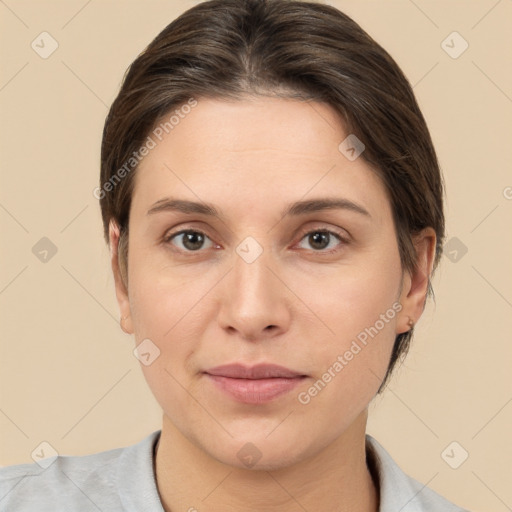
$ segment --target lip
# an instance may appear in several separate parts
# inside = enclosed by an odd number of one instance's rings
[[[306,375],[275,364],[261,364],[250,367],[239,364],[230,364],[212,368],[204,372],[207,377],[216,387],[238,402],[256,405],[269,402],[289,392],[305,379]]]
[[[279,365],[267,363],[263,363],[252,366],[247,366],[237,363],[218,366],[207,370],[204,372],[211,375],[242,379],[257,379],[280,378],[292,378],[306,376],[303,374]]]

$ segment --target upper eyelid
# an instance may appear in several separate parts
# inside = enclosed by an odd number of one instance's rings
[[[212,238],[203,230],[198,228],[182,228],[184,229],[180,229],[175,232],[166,233],[163,238],[163,240],[169,242],[176,237],[180,235],[182,235],[188,232],[196,232],[201,234],[209,239],[213,242]]]
[[[192,227],[192,226],[190,227],[185,227],[173,232],[172,228],[164,233],[164,238],[168,239],[173,236],[187,232],[198,232],[202,234],[211,238],[205,230],[201,228]],[[301,229],[296,230],[296,233],[299,233],[303,235],[316,231],[325,231],[342,236],[340,233],[338,233],[336,228],[323,227],[313,227]],[[348,230],[341,228],[337,228],[341,231],[345,232],[349,235]]]

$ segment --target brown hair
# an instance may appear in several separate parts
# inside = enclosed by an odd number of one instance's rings
[[[209,0],[189,9],[163,29],[127,70],[119,93],[111,107],[105,122],[102,142],[100,187],[95,194],[100,200],[105,239],[109,244],[109,223],[112,219],[120,228],[119,259],[123,279],[127,284],[128,221],[139,152],[151,131],[170,111],[200,97],[238,99],[249,93],[324,102],[340,113],[348,133],[356,135],[366,146],[362,156],[374,169],[385,185],[392,208],[402,268],[411,272],[416,267],[416,254],[413,242],[414,234],[429,226],[435,230],[437,238],[433,270],[440,260],[444,238],[443,183],[437,158],[427,126],[408,81],[392,57],[354,21],[336,8],[318,3],[289,0]],[[406,355],[412,335],[412,329],[396,337],[386,376],[379,390],[383,389],[397,361]],[[427,296],[434,294],[429,279]]]

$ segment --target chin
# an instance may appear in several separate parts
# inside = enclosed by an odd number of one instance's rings
[[[286,468],[295,464],[308,457],[308,454],[296,451],[297,443],[290,444],[285,442],[282,437],[276,437],[276,440],[270,441],[264,437],[252,437],[244,436],[244,439],[232,440],[219,453],[217,445],[213,450],[209,450],[203,447],[215,459],[224,464],[241,469],[245,469],[255,471],[272,471]],[[304,447],[304,440],[300,440],[301,446]]]

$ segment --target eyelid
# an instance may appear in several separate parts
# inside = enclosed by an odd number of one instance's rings
[[[302,229],[299,232],[299,236],[301,236],[301,240],[306,235],[315,232],[325,232],[336,235],[343,241],[347,243],[350,241],[350,235],[347,231],[340,228],[328,227],[319,225]]]
[[[167,244],[172,244],[172,239],[182,234],[192,232],[201,234],[204,237],[209,239],[213,243],[211,244],[217,245],[208,234],[204,231],[198,228],[192,227],[186,227],[180,229],[176,231],[168,232],[163,236],[163,242]],[[177,248],[178,251],[190,253],[195,253],[204,252],[203,250],[193,251],[184,251],[181,249]]]
[[[339,230],[334,228],[328,228],[324,226],[322,227],[312,227],[306,229],[299,232],[299,240],[296,245],[300,244],[305,237],[313,233],[327,233],[333,236],[338,239],[339,243],[335,248],[324,250],[304,249],[300,249],[315,255],[323,256],[327,256],[334,255],[342,251],[344,247],[350,243],[350,237]]]

